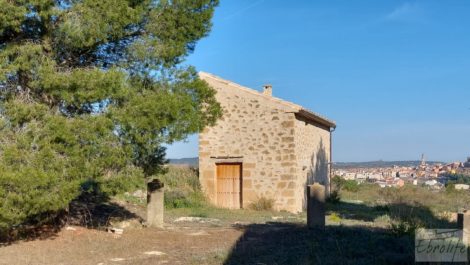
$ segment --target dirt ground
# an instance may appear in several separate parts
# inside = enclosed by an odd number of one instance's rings
[[[232,246],[242,234],[243,232],[235,228],[219,228],[205,227],[201,228],[178,226],[170,226],[163,229],[154,229],[150,228],[125,230],[121,236],[101,231],[79,227],[69,227],[63,230],[54,237],[48,239],[25,242],[18,242],[12,245],[0,248],[0,264],[45,264],[99,264],[103,265],[108,264],[221,264]]]
[[[412,238],[406,237],[401,238],[393,237],[385,230],[378,228],[352,226],[330,225],[321,230],[306,229],[305,225],[286,222],[269,222],[228,227],[215,226],[209,223],[169,226],[164,229],[143,228],[139,229],[128,229],[120,236],[102,231],[77,227],[66,227],[54,237],[43,240],[17,242],[8,246],[0,247],[0,264],[52,264],[92,264],[96,265],[131,264],[206,264],[213,265],[218,264],[231,265],[254,264],[260,265],[265,264],[414,264]]]
[[[232,249],[244,233],[247,226],[256,223],[263,223],[280,220],[287,221],[297,220],[298,216],[285,213],[262,212],[239,210],[234,211],[223,209],[210,208],[198,209],[175,209],[165,211],[165,225],[163,229],[149,228],[142,227],[138,220],[143,220],[146,213],[144,205],[121,201],[114,201],[95,209],[101,213],[106,212],[106,215],[92,216],[98,222],[93,224],[93,228],[87,228],[76,224],[63,227],[60,232],[47,236],[43,239],[25,240],[16,241],[8,245],[0,245],[0,265],[29,264],[34,265],[77,264],[93,264],[97,265],[118,264],[225,264]],[[112,217],[124,217],[124,222],[131,222],[131,227],[125,228],[122,235],[106,232],[106,227],[113,227],[108,222],[100,219],[112,219]]]
[[[122,236],[104,231],[106,226],[90,228],[69,224],[57,233],[43,239],[17,241],[9,245],[0,246],[0,265],[6,264],[56,265],[60,264],[69,265],[170,264],[224,265],[269,264],[414,264],[413,238],[408,236],[398,237],[390,233],[385,224],[378,221],[383,213],[360,205],[339,205],[332,208],[327,217],[327,226],[320,230],[309,229],[305,226],[306,218],[305,214],[296,215],[284,212],[216,209],[217,208],[190,209],[186,208],[165,211],[165,227],[161,229],[141,227],[140,223],[135,224],[136,218],[141,218],[145,212],[143,205],[127,204],[114,204],[111,208],[99,208],[100,210],[107,209],[111,212],[120,209],[132,214],[111,214],[127,218],[124,222],[132,220],[134,225],[125,228]]]

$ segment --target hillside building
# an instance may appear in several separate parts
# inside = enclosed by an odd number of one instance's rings
[[[205,128],[199,137],[199,165],[201,186],[210,200],[216,206],[235,209],[248,207],[252,203],[262,198],[273,199],[274,209],[300,213],[306,206],[306,185],[316,182],[323,184],[329,189],[332,132],[336,127],[334,122],[295,104],[273,97],[272,85],[264,86],[264,91],[259,92],[207,73],[200,73],[200,77],[216,90],[216,98],[223,108],[224,114],[214,127]]]

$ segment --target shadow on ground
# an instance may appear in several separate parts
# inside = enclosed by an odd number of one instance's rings
[[[244,227],[244,233],[232,249],[224,264],[228,265],[249,264],[414,264],[414,238],[408,235],[399,237],[395,236],[385,229],[378,229],[361,227],[328,226],[324,229],[318,229],[312,230],[303,225],[280,223],[270,223],[266,224],[255,224]]]
[[[324,229],[312,230],[301,224],[278,223],[254,224],[241,228],[245,232],[232,249],[224,264],[228,265],[237,264],[414,264],[414,228],[437,228],[444,229],[456,228],[457,224],[446,219],[437,217],[430,209],[422,205],[401,203],[394,203],[383,206],[370,206],[363,204],[340,202],[335,204],[328,204],[328,212],[337,214],[343,219],[356,220],[362,222],[374,222],[384,216],[388,216],[389,223],[382,227],[374,225],[328,226]],[[391,224],[399,224],[396,228]]]
[[[118,222],[132,219],[142,223],[144,221],[142,217],[120,205],[114,202],[112,202],[108,196],[102,194],[98,194],[93,196],[87,195],[82,195],[71,203],[69,211],[66,217],[66,223],[69,225],[75,225],[95,229],[103,229],[111,225],[111,222]]]
[[[375,222],[379,217],[388,216],[392,221],[414,223],[420,227],[429,228],[441,228],[450,229],[457,228],[457,223],[445,218],[437,217],[432,210],[425,206],[417,204],[395,203],[380,206],[371,206],[364,204],[359,204],[343,202],[339,202],[334,204],[328,204],[328,211],[330,214],[334,212],[340,215],[341,218],[368,222]]]
[[[133,220],[138,223],[143,223],[143,218],[135,213],[130,211],[123,206],[111,201],[110,197],[103,193],[94,191],[92,192],[84,192],[69,204],[69,208],[56,213],[46,213],[40,216],[30,218],[31,221],[5,231],[0,231],[0,246],[10,245],[20,240],[24,241],[43,240],[54,239],[63,228],[68,225],[80,226],[92,229],[104,230],[111,225],[111,222],[120,222],[128,220]],[[39,224],[33,220],[43,220]]]

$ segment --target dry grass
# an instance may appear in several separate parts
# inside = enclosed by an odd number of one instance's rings
[[[199,208],[208,206],[206,198],[201,189],[197,169],[184,166],[169,166],[166,174],[161,175],[158,177],[165,185],[165,206],[167,209],[178,208]]]
[[[349,201],[360,201],[368,205],[380,205],[394,203],[404,203],[412,205],[414,204],[423,206],[430,209],[437,214],[443,212],[456,212],[470,206],[470,192],[466,191],[454,191],[450,192],[444,191],[433,191],[424,187],[407,185],[403,188],[381,188],[377,185],[371,184],[360,184],[358,192],[351,192],[343,190],[341,194],[342,200]]]
[[[264,197],[260,197],[255,201],[249,204],[248,208],[252,210],[259,211],[269,211],[273,209],[274,201],[274,199]]]

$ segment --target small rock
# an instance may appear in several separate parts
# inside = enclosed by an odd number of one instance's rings
[[[147,194],[143,191],[142,190],[138,190],[136,191],[131,195],[138,198],[146,198]]]
[[[238,221],[236,222],[235,222],[231,225],[234,227],[238,227],[240,228],[245,227],[251,224],[248,222],[244,222]]]
[[[140,220],[136,219],[132,219],[128,220],[121,221],[117,220],[112,220],[110,221],[110,225],[115,228],[123,229],[134,228],[141,228],[142,226],[142,224]]]
[[[107,229],[109,233],[113,233],[118,235],[122,235],[124,231],[125,230],[117,228],[111,227],[113,228],[109,228]]]
[[[146,252],[143,254],[147,255],[160,256],[165,255],[167,254],[159,251],[149,251],[151,252]]]
[[[68,225],[65,229],[68,231],[76,231],[77,229],[73,227],[69,226]]]
[[[180,222],[190,222],[207,223],[213,223],[220,222],[220,220],[218,219],[209,218],[193,217],[181,217],[177,219],[173,222],[179,223]]]

